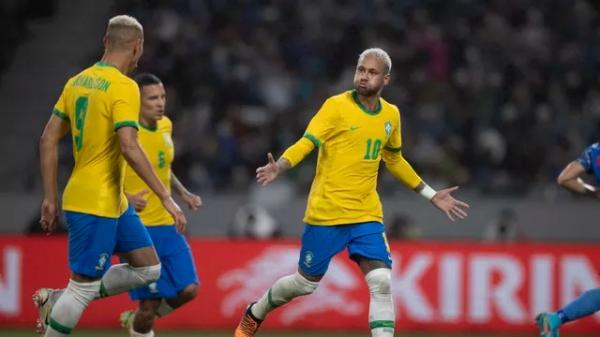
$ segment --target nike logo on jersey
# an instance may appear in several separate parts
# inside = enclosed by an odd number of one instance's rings
[[[356,126],[351,126],[350,129],[350,131],[354,131],[358,129],[360,127]]]

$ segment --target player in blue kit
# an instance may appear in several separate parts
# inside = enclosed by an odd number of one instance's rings
[[[540,336],[545,337],[559,337],[559,328],[564,324],[591,315],[600,310],[600,287],[586,291],[576,299],[557,311],[542,313],[536,316],[536,323],[540,331]],[[593,174],[597,183],[600,183],[600,143],[594,143],[585,149],[581,156],[567,165],[560,174],[557,180],[561,186],[571,191],[596,198],[600,198],[600,189],[592,185],[586,183],[580,178],[584,173]]]

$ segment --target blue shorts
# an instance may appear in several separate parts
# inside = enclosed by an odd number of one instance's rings
[[[152,246],[152,242],[148,233],[131,204],[126,212],[118,218],[111,218],[76,212],[64,211],[68,229],[69,248],[68,246],[69,264],[71,271],[91,278],[100,278],[110,266],[113,253],[126,253],[139,248]]]
[[[129,293],[132,300],[170,298],[176,297],[183,289],[192,284],[198,285],[199,281],[197,275],[194,260],[189,246],[183,234],[177,232],[175,226],[171,225],[163,226],[148,226],[147,229],[153,241],[158,255],[161,262],[161,275],[158,281],[141,288],[134,289]]]
[[[306,275],[313,276],[321,276],[325,274],[328,268],[329,263],[334,256],[348,246],[349,255],[353,260],[360,256],[368,259],[381,261],[391,268],[392,263],[390,251],[384,231],[384,225],[379,222],[367,222],[354,224],[330,226],[321,226],[306,224],[302,238],[302,246],[299,261],[299,267]]]

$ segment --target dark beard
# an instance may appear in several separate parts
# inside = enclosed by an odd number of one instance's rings
[[[355,85],[355,89],[361,96],[368,97],[372,97],[378,94],[380,88],[366,89],[360,88],[360,87]]]

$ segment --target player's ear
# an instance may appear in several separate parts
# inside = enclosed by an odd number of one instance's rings
[[[384,81],[384,85],[388,85],[390,81],[391,77],[391,74],[389,73],[385,75],[384,75],[383,79]]]

